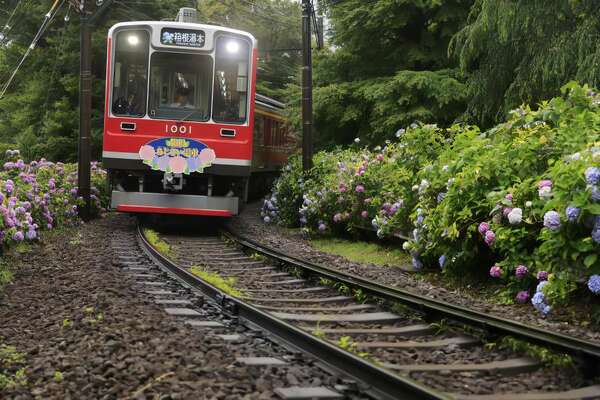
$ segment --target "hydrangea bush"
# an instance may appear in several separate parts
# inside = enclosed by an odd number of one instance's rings
[[[571,83],[563,88],[563,96],[544,102],[535,110],[525,106],[513,111],[507,121],[485,132],[473,126],[456,125],[448,129],[440,129],[432,125],[414,124],[396,133],[398,140],[373,149],[361,148],[358,141],[352,148],[316,154],[314,169],[304,176],[298,159],[293,159],[275,186],[273,197],[265,202],[263,218],[289,225],[300,225],[309,231],[334,233],[371,226],[381,238],[401,234],[410,237],[403,247],[412,254],[414,267],[440,268],[443,274],[458,277],[470,276],[488,279],[502,286],[506,301],[521,303],[530,302],[545,315],[552,311],[552,305],[567,301],[579,282],[588,282],[590,295],[600,294],[600,278],[590,278],[600,274],[600,141],[600,97],[586,86]]]
[[[72,164],[54,163],[44,159],[27,163],[21,159],[18,150],[6,150],[3,169],[0,173],[0,244],[5,247],[23,242],[39,240],[42,231],[52,229],[58,226],[74,224],[78,219],[78,206],[83,205],[83,200],[77,194],[77,174],[76,165]],[[98,213],[106,203],[107,195],[105,191],[97,188],[105,188],[105,171],[96,164],[92,162],[92,198],[93,212]]]

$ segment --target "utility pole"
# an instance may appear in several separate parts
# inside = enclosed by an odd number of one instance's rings
[[[80,124],[78,154],[78,194],[83,197],[85,204],[80,210],[80,216],[84,221],[88,221],[91,217],[90,213],[91,209],[90,186],[91,188],[91,173],[90,169],[91,157],[91,119],[92,97],[91,44],[92,26],[90,21],[91,7],[92,0],[82,0],[80,3],[80,98]]]
[[[304,172],[312,168],[313,148],[312,128],[313,126],[313,109],[312,86],[312,73],[311,34],[311,18],[313,13],[311,0],[302,0],[302,26],[303,48],[302,86],[302,105],[303,137],[302,142],[303,152],[302,163]]]
[[[78,156],[78,193],[84,200],[84,206],[79,209],[80,216],[85,222],[91,218],[91,124],[92,100],[92,34],[94,23],[110,6],[114,0],[96,0],[96,10],[92,11],[93,0],[70,0],[70,3],[80,12],[80,89],[79,104],[80,110]]]

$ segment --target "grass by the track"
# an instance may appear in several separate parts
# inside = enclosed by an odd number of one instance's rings
[[[314,238],[310,242],[315,248],[323,252],[344,257],[351,261],[361,263],[368,263],[381,266],[387,265],[396,266],[405,266],[410,265],[410,258],[407,253],[401,249],[383,246],[379,244],[374,243],[333,238]]]

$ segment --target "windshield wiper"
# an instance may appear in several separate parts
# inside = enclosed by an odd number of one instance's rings
[[[182,122],[188,120],[186,119],[190,117],[194,114],[198,112],[197,110],[193,110],[193,111],[186,115],[182,118],[178,120],[178,122]]]

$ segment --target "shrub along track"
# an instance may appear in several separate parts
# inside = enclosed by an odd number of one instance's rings
[[[505,321],[474,313],[464,309],[370,283],[359,278],[300,261],[272,249],[268,249],[225,232],[226,238],[216,236],[191,236],[168,234],[160,236],[175,249],[170,260],[161,260],[189,283],[201,286],[232,313],[255,322],[279,336],[391,396],[406,398],[503,399],[502,394],[512,399],[559,399],[600,398],[600,385],[593,385],[598,379],[585,377],[582,371],[595,363],[600,353],[599,348],[589,343],[572,341],[540,330],[530,330],[524,326],[511,326]],[[482,327],[489,333],[524,337],[577,356],[573,366],[559,368],[543,366],[538,361],[505,349],[491,349],[472,333]],[[445,319],[467,327],[458,329],[453,323],[446,324]],[[221,290],[200,279],[198,275],[209,280]],[[331,286],[343,289],[342,294]],[[432,325],[425,322],[438,321]]]

